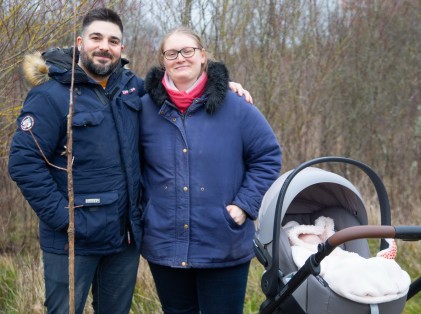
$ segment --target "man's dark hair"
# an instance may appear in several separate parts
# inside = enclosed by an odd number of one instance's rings
[[[118,14],[114,11],[110,9],[106,8],[99,8],[91,10],[87,13],[83,19],[82,26],[82,32],[92,23],[95,21],[101,21],[113,23],[119,26],[121,33],[123,33],[123,25],[121,20]]]

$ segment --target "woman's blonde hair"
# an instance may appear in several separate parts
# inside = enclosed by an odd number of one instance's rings
[[[158,52],[158,62],[161,68],[165,69],[163,50],[166,42],[169,37],[175,34],[182,34],[191,37],[196,43],[198,47],[204,49],[206,59],[204,64],[202,66],[201,73],[207,71],[209,61],[213,61],[209,54],[205,49],[201,39],[200,36],[191,29],[187,27],[183,26],[180,26],[173,29],[166,34],[163,38],[160,44]]]

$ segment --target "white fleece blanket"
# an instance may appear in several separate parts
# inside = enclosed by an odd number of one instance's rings
[[[338,247],[321,262],[321,275],[333,291],[346,298],[360,303],[371,304],[377,304],[392,301],[401,298],[407,294],[411,281],[409,276],[390,256],[393,258],[396,253],[396,245],[393,240],[394,245],[391,249],[395,254],[391,254],[389,250],[382,250],[377,256],[366,259],[355,253],[346,251]],[[320,217],[315,221],[315,225],[300,225],[295,222],[290,222],[284,226],[288,234],[291,245],[292,255],[294,261],[297,267],[301,268],[309,256],[317,252],[317,243],[314,243],[313,239],[302,237],[302,235],[318,235],[320,242],[325,242],[334,232],[334,224],[332,219],[327,217]]]

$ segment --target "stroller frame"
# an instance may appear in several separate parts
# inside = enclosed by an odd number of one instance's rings
[[[270,255],[256,236],[254,240],[255,253],[258,260],[265,268],[261,281],[261,288],[266,297],[260,308],[260,314],[276,313],[280,310],[280,306],[290,301],[288,299],[297,288],[311,275],[318,275],[320,272],[320,263],[327,256],[338,246],[348,241],[357,239],[370,238],[380,238],[380,250],[387,248],[389,244],[383,239],[388,238],[392,238],[412,241],[421,239],[421,227],[415,226],[401,226],[395,227],[391,226],[390,206],[387,192],[383,183],[375,171],[363,163],[349,158],[334,156],[327,156],[314,159],[301,164],[291,172],[285,180],[282,186],[277,200],[273,226],[272,251]],[[303,267],[299,269],[287,283],[283,283],[280,278],[284,275],[278,267],[280,259],[279,256],[280,236],[281,228],[276,226],[281,226],[282,218],[282,209],[287,189],[291,182],[297,174],[306,168],[320,163],[343,163],[350,164],[360,169],[369,177],[375,188],[379,200],[380,210],[381,226],[359,226],[349,227],[338,231],[323,243],[319,244],[318,248],[318,252],[310,256]],[[421,278],[418,278],[411,286],[406,299],[408,299],[417,293],[421,288],[420,282]]]

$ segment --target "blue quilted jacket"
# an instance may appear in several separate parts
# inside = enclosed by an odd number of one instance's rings
[[[219,63],[209,64],[208,80],[203,97],[194,101],[184,115],[170,102],[161,81],[163,72],[157,68],[152,69],[145,80],[147,94],[142,98],[143,108],[141,114],[142,157],[144,168],[144,236],[141,248],[143,256],[151,262],[172,267],[215,268],[232,266],[247,262],[254,256],[252,239],[255,231],[254,224],[263,195],[280,173],[281,165],[281,151],[274,133],[266,120],[256,107],[246,103],[244,99],[227,90],[228,72],[224,65]],[[228,204],[235,204],[244,210],[248,217],[243,225],[238,226],[226,210]]]
[[[127,245],[129,236],[139,247],[141,238],[139,200],[140,180],[139,143],[139,128],[140,96],[144,94],[143,81],[122,66],[126,63],[123,59],[122,64],[110,77],[105,90],[97,83],[88,77],[80,67],[76,66],[74,93],[74,117],[72,122],[73,138],[73,173],[75,200],[75,251],[79,255],[106,254],[120,251]],[[67,230],[69,221],[67,187],[67,172],[56,167],[66,168],[67,158],[64,153],[67,140],[67,117],[69,110],[72,50],[53,49],[40,56],[31,58],[37,62],[26,63],[25,73],[29,74],[29,79],[41,84],[31,89],[25,101],[20,115],[17,120],[18,127],[11,144],[9,163],[9,173],[39,218],[40,238],[42,250],[59,254],[67,254],[68,248]],[[48,77],[44,78],[37,63],[48,65]]]

